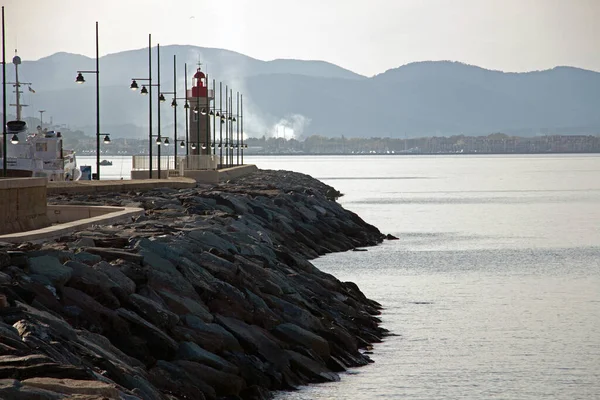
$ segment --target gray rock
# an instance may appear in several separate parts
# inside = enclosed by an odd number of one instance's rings
[[[237,248],[232,242],[228,241],[205,229],[201,228],[202,229],[193,230],[188,233],[188,237],[194,240],[199,244],[201,249],[207,251],[211,249],[217,249],[224,253],[230,252],[234,253],[237,252]]]
[[[0,398],[3,399],[36,400],[56,400],[66,398],[66,395],[43,389],[23,386],[18,380],[12,379],[0,379]]]
[[[101,261],[102,261],[102,257],[96,254],[89,253],[84,251],[77,253],[75,253],[74,258],[76,261],[87,264],[88,265],[93,265]]]
[[[291,350],[286,350],[286,353],[289,357],[293,370],[298,370],[301,374],[310,378],[312,382],[336,382],[340,380],[339,375],[336,373],[329,370],[323,365],[309,358]]]
[[[100,256],[104,259],[110,261],[120,259],[133,262],[140,265],[143,260],[143,256],[130,252],[119,249],[108,248],[90,247],[86,247],[84,250],[89,253],[95,254]]]
[[[192,376],[202,377],[202,380],[213,388],[218,396],[237,396],[245,386],[244,380],[238,376],[215,369],[209,366],[200,364],[192,361],[179,360],[172,363],[181,368]]]
[[[287,356],[277,342],[275,338],[270,335],[266,330],[254,325],[250,325],[236,319],[217,315],[216,318],[217,322],[233,334],[247,351],[253,354],[257,354],[262,358],[272,363],[277,369],[282,370],[289,368],[289,361]]]
[[[118,266],[114,266],[107,262],[103,261],[93,266],[94,269],[101,272],[107,276],[114,285],[118,287],[122,290],[127,294],[131,294],[135,292],[136,288],[134,281],[124,274]]]
[[[181,342],[177,351],[176,358],[182,360],[194,361],[211,367],[218,370],[233,374],[238,374],[238,368],[226,360],[209,351],[205,350],[193,342]]]
[[[176,325],[179,321],[179,317],[175,314],[166,309],[160,304],[148,298],[134,293],[129,296],[129,299],[135,311],[140,315],[157,326],[163,328],[170,328]]]
[[[173,355],[178,347],[177,343],[169,336],[157,327],[139,316],[134,312],[121,308],[119,308],[116,313],[122,318],[134,325],[134,331],[148,340],[148,345],[152,352],[157,356],[167,358]]]
[[[274,328],[272,331],[277,337],[287,342],[303,346],[311,350],[318,355],[324,360],[328,359],[330,355],[330,350],[328,342],[323,338],[292,323],[283,323]]]
[[[235,337],[228,331],[218,324],[212,323],[207,323],[195,315],[185,315],[182,319],[186,326],[193,330],[193,339],[204,348],[213,352],[234,351],[242,351],[243,349]]]
[[[207,306],[200,302],[202,300],[195,300],[175,294],[165,290],[159,290],[158,292],[170,310],[178,315],[192,314],[195,315],[206,322],[213,322],[213,317]]]
[[[61,263],[57,258],[49,256],[41,256],[37,257],[29,258],[29,267],[30,273],[42,275],[46,277],[56,286],[62,286],[71,278],[72,269],[61,264]]]

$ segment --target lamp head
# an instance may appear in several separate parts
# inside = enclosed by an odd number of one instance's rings
[[[76,76],[76,81],[74,82],[81,84],[83,84],[85,81],[84,77],[82,73],[78,73],[77,78]]]
[[[110,137],[109,139],[109,135],[105,135],[104,139],[103,140],[104,144],[110,144],[111,142]]]
[[[160,146],[162,142],[161,141],[159,137],[157,137],[156,142],[155,141],[156,145]]]
[[[18,144],[19,142],[19,138],[17,134],[13,134],[13,135],[11,139],[11,144]]]
[[[134,91],[138,89],[139,88],[137,83],[136,80],[132,80],[132,82],[130,86],[130,89]]]
[[[145,85],[143,85],[140,92],[141,95],[146,95],[148,94],[148,90],[146,89]]]
[[[159,101],[162,103],[164,103],[166,100],[163,94],[161,93],[159,96]]]
[[[167,138],[165,138],[164,143],[165,146],[169,146],[170,144],[169,139]]]
[[[185,148],[185,143],[186,142],[182,141],[180,143],[180,148],[183,148],[181,149]]]
[[[187,99],[184,105],[185,110],[186,109],[189,109],[190,107],[188,101],[187,103]]]
[[[173,99],[171,104],[171,108],[172,106],[173,108],[177,107],[177,103],[175,99]]]
[[[206,108],[202,108],[200,112],[202,115],[206,115],[207,113],[207,112]]]

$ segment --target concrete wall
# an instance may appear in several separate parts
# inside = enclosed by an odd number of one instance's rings
[[[205,183],[214,184],[250,174],[258,170],[256,165],[249,164],[220,170],[187,170],[183,173],[185,177],[194,179],[199,183]]]
[[[149,176],[149,170],[132,170],[131,173],[131,179],[134,180],[143,180],[150,179]],[[167,170],[161,169],[160,179],[167,179],[169,171]],[[158,171],[153,169],[153,179],[157,179],[158,177]]]
[[[124,210],[124,208],[106,206],[84,206],[62,205],[47,205],[47,215],[51,224],[62,224],[78,220],[81,220],[95,217]]]
[[[46,178],[9,178],[5,179],[0,179],[0,234],[4,234],[37,229],[45,227],[50,225],[47,215],[47,187],[46,189],[47,182]]]

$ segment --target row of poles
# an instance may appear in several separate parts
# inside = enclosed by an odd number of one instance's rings
[[[230,167],[234,165],[234,150],[236,150],[236,165],[243,164],[243,150],[248,147],[243,142],[243,95],[237,94],[237,100],[236,117],[233,116],[232,89],[229,93],[226,109],[222,106],[222,85],[220,81],[220,105],[218,109],[210,104],[211,100],[207,90],[206,102],[208,110],[199,108],[199,100],[196,100],[196,106],[192,111],[197,114],[205,115],[209,112],[213,119],[213,140],[210,144],[210,119],[206,117],[206,143],[200,141],[200,117],[196,118],[198,130],[196,142],[190,142],[189,127],[189,105],[187,96],[188,84],[187,64],[184,64],[185,82],[185,91],[186,97],[177,97],[177,64],[176,55],[173,56],[173,92],[161,91],[160,66],[160,44],[157,44],[157,81],[153,84],[152,75],[152,38],[150,33],[148,39],[148,77],[138,78],[133,78],[130,87],[133,91],[138,89],[137,81],[146,82],[142,87],[140,94],[148,95],[149,101],[149,178],[153,179],[153,145],[157,144],[157,153],[158,163],[157,170],[159,180],[161,176],[161,145],[169,146],[168,136],[163,140],[161,129],[161,122],[160,103],[165,102],[165,94],[174,96],[171,105],[174,110],[174,124],[173,135],[175,166],[177,169],[177,100],[185,100],[186,129],[185,142],[181,141],[179,147],[186,149],[186,157],[192,149],[202,155],[202,150],[211,149],[214,157],[218,147],[220,163],[217,168]],[[110,143],[109,134],[100,132],[99,105],[99,73],[98,28],[98,22],[96,22],[96,69],[91,71],[77,71],[76,83],[82,83],[86,82],[82,74],[91,73],[96,75],[96,143],[97,149],[96,166],[97,170],[96,179],[100,179],[100,137],[105,134],[104,143]],[[157,120],[157,134],[153,135],[153,87],[157,88],[158,97]],[[216,117],[220,117],[219,142],[216,146]],[[233,121],[236,121],[236,141],[233,137]],[[213,80],[213,95],[215,92],[216,81]],[[225,141],[223,141],[223,127],[225,123]],[[226,147],[228,149],[223,159],[223,151]],[[204,85],[208,87],[208,75]],[[206,155],[210,155],[210,151],[205,151]]]
[[[161,123],[160,104],[166,101],[165,95],[173,95],[171,105],[174,110],[174,127],[173,138],[175,163],[177,163],[177,144],[186,151],[188,157],[191,150],[196,153],[216,156],[218,148],[220,162],[217,168],[224,168],[243,164],[243,153],[247,145],[243,141],[243,95],[236,93],[236,110],[233,114],[233,90],[226,87],[226,104],[223,108],[223,99],[222,82],[219,82],[219,109],[213,96],[216,92],[216,80],[213,79],[212,99],[208,90],[208,74],[205,77],[204,86],[207,90],[207,94],[205,98],[206,106],[199,106],[200,97],[196,97],[196,103],[192,111],[197,116],[195,120],[197,129],[195,141],[190,141],[189,123],[188,80],[187,63],[184,64],[184,85],[186,97],[177,97],[177,62],[176,55],[173,55],[173,92],[161,91],[160,74],[160,44],[157,44],[157,56],[158,60],[157,77],[157,83],[152,83],[152,43],[151,34],[149,34],[148,59],[148,77],[132,78],[130,89],[137,91],[139,87],[137,81],[146,82],[141,86],[140,94],[149,96],[149,178],[153,179],[153,143],[157,144],[157,153],[158,163],[157,170],[159,180],[161,176],[161,145],[169,146],[170,142],[168,136],[163,140],[161,129]],[[185,100],[185,141],[177,137],[177,100]],[[157,86],[159,106],[157,110],[158,128],[157,134],[155,136],[152,129],[153,113],[152,88]],[[200,115],[207,116],[206,121],[206,140],[201,142],[200,121]],[[217,118],[219,118],[219,139],[217,142],[216,133]],[[210,134],[210,116],[213,120],[212,141]],[[225,140],[222,139],[225,132]]]
[[[176,55],[173,56],[173,92],[160,92],[160,44],[157,45],[157,55],[158,63],[156,84],[152,82],[152,45],[151,34],[149,34],[148,63],[148,78],[134,78],[130,88],[137,89],[137,80],[147,82],[142,88],[141,93],[149,96],[149,178],[153,179],[153,145],[157,143],[158,173],[158,178],[161,178],[161,145],[169,146],[168,137],[162,140],[161,129],[160,103],[165,102],[165,94],[173,96],[172,106],[174,110],[174,129],[173,136],[175,163],[177,163],[177,100],[185,100],[186,126],[185,142],[181,139],[179,147],[186,149],[186,157],[191,151],[201,154],[216,156],[218,150],[220,162],[218,168],[230,167],[236,164],[243,164],[243,150],[248,147],[243,141],[243,96],[237,91],[237,105],[235,115],[233,111],[233,91],[226,86],[226,104],[223,108],[223,101],[222,82],[219,83],[220,93],[218,109],[214,97],[216,83],[213,78],[213,106],[207,89],[206,107],[199,107],[199,97],[192,112],[196,114],[205,116],[209,114],[213,118],[212,141],[210,135],[210,118],[206,117],[206,142],[200,142],[200,116],[195,120],[198,128],[196,141],[190,142],[189,129],[189,114],[187,68],[185,63],[185,89],[186,97],[177,97]],[[110,143],[109,133],[102,133],[100,129],[100,82],[98,21],[95,27],[96,41],[96,59],[95,70],[78,70],[76,82],[81,84],[85,82],[84,74],[94,74],[96,83],[96,170],[95,179],[100,180],[100,142],[103,135],[105,144]],[[6,87],[5,32],[4,7],[2,5],[2,64],[3,86],[3,176],[7,176],[7,132]],[[153,134],[153,111],[152,90],[153,86],[158,88],[157,136]],[[219,117],[219,141],[216,140],[216,121]],[[208,90],[208,75],[206,75],[205,86]]]

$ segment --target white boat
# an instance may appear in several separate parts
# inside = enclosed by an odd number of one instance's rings
[[[81,176],[81,172],[77,167],[75,151],[63,149],[63,139],[60,132],[44,130],[39,126],[36,133],[29,134],[26,122],[21,120],[21,110],[24,105],[20,101],[20,83],[18,77],[18,66],[21,62],[20,57],[15,55],[12,62],[15,66],[16,78],[15,85],[17,120],[7,122],[6,151],[7,176],[18,177],[45,177],[50,181],[63,181],[78,180]],[[0,168],[2,168],[4,160],[2,154],[0,158]]]

